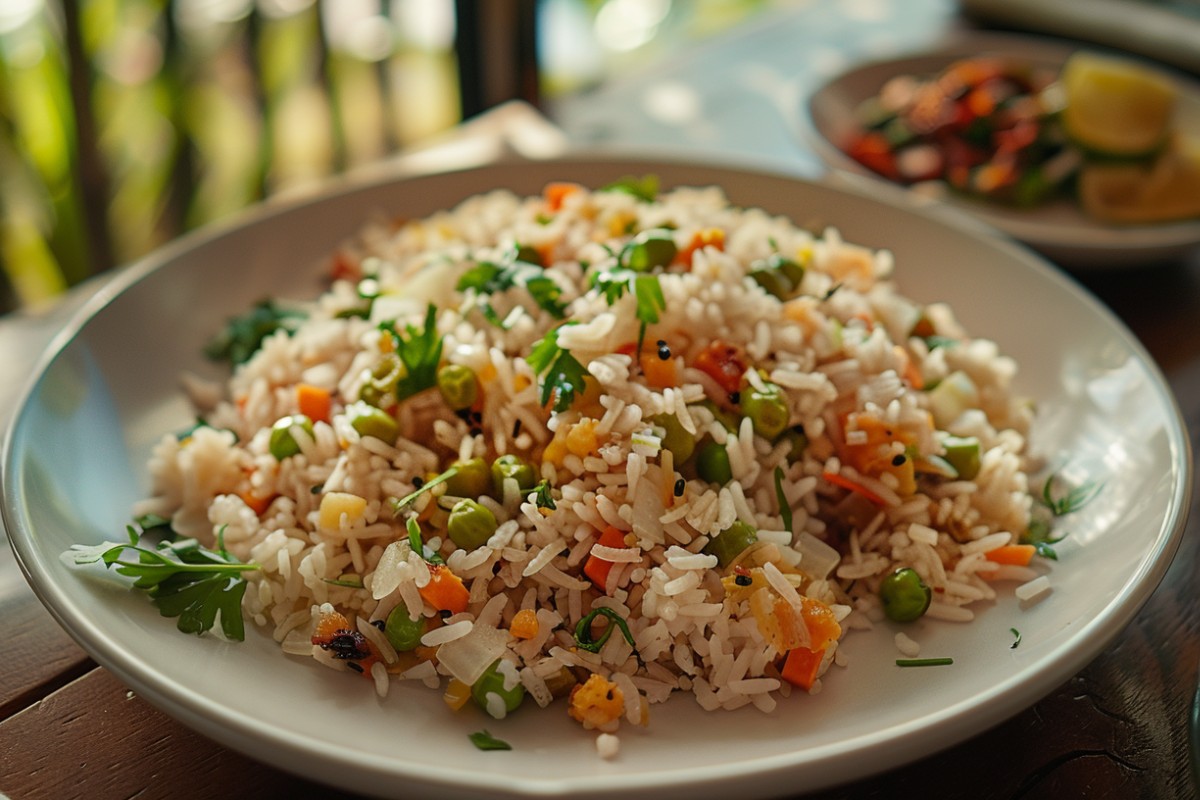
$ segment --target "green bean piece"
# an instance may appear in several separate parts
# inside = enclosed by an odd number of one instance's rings
[[[977,477],[981,466],[981,446],[979,440],[975,436],[965,437],[947,436],[943,441],[945,452],[944,458],[955,470],[961,480],[972,480]]]
[[[701,446],[696,455],[696,469],[700,478],[711,483],[722,485],[729,483],[732,479],[732,471],[727,449],[714,441],[709,440]]]
[[[452,466],[457,468],[456,473],[446,481],[446,494],[454,497],[477,498],[489,493],[493,489],[491,469],[483,458],[474,458],[464,461],[456,461]]]
[[[408,610],[404,604],[400,604],[390,612],[386,620],[384,632],[390,644],[399,652],[411,651],[420,645],[420,641],[427,629],[427,623],[424,617],[420,616],[415,620],[410,618]]]
[[[486,507],[472,499],[463,499],[456,503],[450,512],[447,524],[447,532],[451,540],[462,549],[474,550],[486,543],[495,532],[498,524],[494,514]]]
[[[890,619],[897,622],[909,622],[918,619],[928,610],[932,597],[932,590],[924,582],[914,569],[906,567],[898,569],[886,577],[881,584],[879,592],[885,614]]]
[[[522,492],[529,490],[535,485],[537,478],[534,468],[527,462],[518,456],[509,454],[498,457],[493,463],[491,468],[493,484],[493,489],[497,497],[503,496],[505,478],[513,478],[517,481],[518,487]]]
[[[783,433],[788,427],[790,411],[780,387],[772,383],[765,383],[761,390],[750,387],[742,392],[741,405],[744,415],[750,418],[755,432],[766,439],[773,441]]]
[[[744,550],[752,544],[758,541],[756,528],[739,520],[733,523],[710,540],[703,549],[704,553],[716,556],[720,566],[725,567]]]
[[[695,449],[696,441],[695,436],[687,431],[675,414],[660,414],[651,419],[652,423],[664,429],[665,433],[663,438],[662,445],[673,454],[673,458],[676,465],[681,464],[690,458]]]
[[[300,452],[300,447],[290,430],[294,426],[300,427],[310,438],[314,436],[313,422],[307,416],[299,414],[282,417],[273,424],[269,439],[269,451],[279,462]]]
[[[472,697],[479,707],[488,712],[492,711],[488,706],[488,694],[494,694],[504,703],[505,713],[510,713],[519,707],[525,696],[525,688],[515,677],[509,679],[500,669],[501,660],[497,659],[475,682],[471,688]],[[514,666],[510,664],[514,676],[516,671]]]
[[[670,230],[663,229],[651,229],[642,232],[633,238],[623,252],[625,266],[637,272],[648,272],[655,268],[668,266],[676,256],[678,250]]]
[[[471,408],[478,396],[478,385],[475,372],[465,365],[453,364],[448,364],[443,366],[438,370],[436,380],[439,391],[449,407],[455,411]]]
[[[386,412],[363,401],[359,401],[347,409],[351,426],[362,437],[372,437],[380,440],[390,445],[394,445],[398,438],[399,432],[399,427],[396,419]]]

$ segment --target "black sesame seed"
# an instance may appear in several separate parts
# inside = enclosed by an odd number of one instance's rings
[[[360,674],[364,673],[364,668],[360,665],[352,661],[347,661],[346,664],[349,668]]]
[[[734,581],[736,585],[741,586],[749,586],[753,583],[752,578],[748,575],[744,575],[740,574],[735,577]]]
[[[893,466],[899,467],[903,465],[906,461],[906,456],[902,454],[897,454],[899,455],[894,456],[891,462]]]
[[[375,620],[370,623],[379,630],[383,631],[386,630],[386,624],[384,620]]]
[[[736,391],[729,394],[729,399],[732,404],[740,404],[740,392]]]
[[[412,479],[412,484],[415,489],[419,489],[424,485],[425,481],[421,477],[417,476]]]
[[[674,485],[674,497],[682,497],[685,491],[686,483],[683,478],[679,478]]]
[[[470,427],[469,433],[472,437],[479,436],[483,434],[482,428],[476,426]]]
[[[443,619],[452,616],[453,612],[448,609],[442,609],[438,612]]]
[[[520,432],[522,425],[522,420],[519,418],[515,420],[512,431],[511,438],[516,439]]]
[[[665,361],[670,359],[672,355],[671,349],[664,340],[659,340],[657,344],[657,354],[660,359]]]

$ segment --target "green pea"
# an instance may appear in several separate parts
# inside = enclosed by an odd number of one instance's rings
[[[498,524],[494,514],[486,507],[471,499],[462,499],[451,508],[447,524],[447,532],[451,540],[462,549],[473,550],[485,544],[496,531]]]
[[[766,259],[758,260],[752,263],[749,276],[766,291],[781,300],[788,299],[798,291],[805,272],[804,267],[792,260],[775,253]]]
[[[397,356],[389,353],[383,356],[372,369],[369,377],[360,388],[359,399],[371,405],[379,406],[384,402],[384,398],[390,394],[394,399],[397,382],[403,374],[403,366]]]
[[[732,481],[732,472],[727,449],[714,441],[709,440],[701,446],[696,455],[696,469],[700,478],[711,483],[724,485]]]
[[[635,271],[646,272],[658,267],[667,267],[677,255],[677,247],[670,231],[665,229],[650,229],[640,233],[631,240],[622,253],[624,265]]]
[[[497,497],[503,495],[505,478],[513,478],[517,481],[518,487],[521,491],[527,491],[535,485],[537,478],[536,472],[530,464],[518,456],[509,454],[498,457],[493,463],[491,468],[494,491]]]
[[[447,364],[439,369],[436,376],[437,386],[448,406],[454,410],[461,410],[470,408],[475,402],[478,396],[478,386],[475,373],[467,366],[456,364]]]
[[[704,553],[716,556],[720,566],[725,567],[748,547],[758,541],[756,528],[746,523],[738,520],[710,540],[703,549]]]
[[[488,704],[488,694],[495,694],[503,702],[506,714],[514,711],[519,707],[525,696],[524,686],[518,680],[506,678],[505,674],[500,670],[501,660],[498,659],[476,680],[471,689],[473,700],[483,709],[491,713]],[[510,663],[509,666],[515,675],[515,666]]]
[[[388,413],[363,401],[359,401],[347,409],[351,427],[363,437],[371,437],[381,440],[390,445],[395,443],[399,434],[399,427],[397,421]]]
[[[537,249],[529,245],[517,245],[513,256],[514,261],[531,264],[539,266],[543,266],[542,256]]]
[[[452,465],[458,471],[446,481],[446,494],[455,497],[477,498],[489,493],[492,489],[492,476],[490,468],[482,458],[475,458],[465,461],[457,461]]]
[[[789,280],[794,290],[799,288],[805,273],[805,268],[795,261],[776,253],[768,258],[768,263],[772,268],[776,269],[785,277]]]
[[[762,390],[750,388],[742,392],[741,399],[742,412],[751,420],[755,433],[769,440],[774,440],[787,429],[790,413],[781,389],[776,384],[766,383]]]
[[[925,613],[931,603],[932,591],[914,569],[905,567],[898,569],[886,577],[881,584],[879,592],[885,614],[889,619],[899,622],[915,621]]]
[[[695,436],[687,431],[682,425],[678,417],[673,414],[661,414],[650,419],[652,423],[664,429],[663,446],[673,454],[673,458],[676,465],[681,464],[691,457],[695,449],[696,441]]]
[[[314,436],[313,422],[306,416],[301,414],[282,417],[272,427],[269,439],[269,451],[277,460],[281,461],[300,452],[300,447],[290,430],[294,426],[300,427],[310,438]]]
[[[404,605],[400,604],[390,612],[386,620],[384,632],[390,644],[399,652],[411,651],[420,645],[420,640],[427,630],[427,623],[424,617],[420,616],[415,620],[410,618],[408,610]]]

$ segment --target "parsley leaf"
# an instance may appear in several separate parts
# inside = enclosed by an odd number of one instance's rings
[[[515,247],[506,254],[502,263],[480,262],[461,276],[456,286],[456,291],[474,290],[481,298],[518,287],[524,288],[538,307],[544,310],[556,319],[562,319],[565,315],[566,304],[561,301],[562,288],[539,267],[523,260],[523,249]],[[488,301],[480,299],[479,306],[486,319],[494,324],[500,319]]]
[[[543,406],[554,400],[553,408],[554,412],[562,412],[569,408],[574,399],[576,393],[585,390],[584,380],[589,374],[586,368],[565,349],[559,346],[557,340],[557,328],[548,332],[533,348],[525,359],[537,375],[542,376],[542,386],[540,401]]]
[[[548,480],[543,480],[532,488],[531,493],[535,494],[535,506],[540,509],[556,510],[556,504],[551,492],[551,487]]]
[[[635,316],[639,321],[638,351],[640,352],[647,325],[658,323],[660,312],[665,310],[665,299],[657,275],[639,272],[626,268],[615,268],[596,273],[593,279],[593,288],[597,289],[605,298],[610,307],[628,292],[632,293],[636,304]]]
[[[222,538],[218,535],[218,551],[203,549],[195,539],[158,543],[153,550],[142,545],[143,536],[132,525],[127,527],[129,543],[104,542],[96,546],[75,545],[63,556],[67,563],[78,566],[100,562],[124,576],[134,578],[133,587],[145,591],[163,616],[177,618],[177,627],[181,632],[200,634],[213,628],[219,613],[222,632],[227,639],[244,640],[244,624],[240,603],[248,585],[242,573],[260,569],[259,565],[238,563],[224,548]],[[136,554],[136,560],[121,559],[126,552]]]
[[[653,202],[659,193],[660,183],[656,175],[650,174],[639,178],[635,176],[625,176],[614,182],[602,187],[601,191],[617,191],[624,192],[644,202]]]
[[[406,374],[398,380],[396,388],[397,400],[403,400],[436,385],[437,370],[441,359],[443,341],[436,328],[436,306],[429,304],[422,330],[410,325],[405,326],[405,336],[398,331],[394,321],[382,322],[379,327],[391,334],[396,344],[397,355],[406,369]]]
[[[235,366],[246,362],[258,351],[266,338],[279,330],[286,330],[290,335],[307,315],[303,312],[278,305],[274,300],[269,299],[258,302],[247,314],[230,319],[223,330],[210,340],[203,351],[213,361],[227,360]]]
[[[482,751],[493,751],[512,750],[512,746],[507,742],[494,737],[486,729],[469,734],[469,739],[476,748]]]

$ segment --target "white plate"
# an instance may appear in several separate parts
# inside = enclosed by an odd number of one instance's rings
[[[899,75],[934,75],[956,59],[973,56],[994,55],[1012,58],[1057,71],[1071,53],[1084,47],[1059,40],[999,34],[966,33],[954,36],[932,50],[858,66],[830,80],[808,97],[802,124],[805,137],[827,164],[837,170],[837,178],[861,185],[889,182],[849,157],[839,147],[858,127],[856,111],[862,102],[876,95],[887,79]],[[1080,270],[1142,265],[1180,257],[1200,246],[1200,220],[1133,226],[1110,226],[1087,217],[1073,201],[1063,199],[1032,210],[1019,210],[948,193],[941,200],[974,215],[1065,266]],[[1177,128],[1200,135],[1200,84],[1175,72],[1172,77],[1181,92],[1176,117]]]
[[[692,164],[580,159],[512,164],[350,188],[290,207],[262,209],[236,226],[187,238],[129,270],[62,335],[26,397],[5,443],[4,516],[18,559],[44,604],[86,650],[148,701],[221,743],[282,768],[358,791],[386,795],[631,797],[748,796],[811,790],[901,764],[961,741],[1030,705],[1082,668],[1122,631],[1162,578],[1180,538],[1191,483],[1188,443],[1169,389],[1133,335],[1075,285],[1020,248],[878,199],[770,175]],[[850,635],[843,645],[853,664],[828,675],[818,696],[794,694],[771,717],[751,709],[707,715],[686,695],[655,709],[649,730],[624,727],[620,756],[610,763],[597,757],[593,740],[558,707],[542,712],[530,707],[499,723],[471,707],[451,714],[437,692],[398,683],[381,702],[366,681],[348,680],[313,663],[290,660],[256,629],[240,644],[182,635],[144,599],[113,580],[88,578],[65,567],[58,556],[73,543],[118,538],[146,484],[145,457],[156,438],[191,421],[176,378],[183,368],[216,375],[200,353],[203,343],[225,320],[270,293],[309,297],[318,290],[324,255],[374,212],[418,216],[495,186],[534,194],[550,179],[572,179],[596,186],[624,175],[657,173],[665,185],[720,184],[738,204],[762,206],[805,223],[838,225],[849,240],[894,249],[903,287],[918,300],[951,300],[974,333],[994,338],[1023,364],[1018,388],[1038,399],[1037,448],[1074,476],[1107,479],[1103,495],[1075,517],[1052,572],[1053,593],[1024,609],[1008,594],[969,626],[923,621],[907,629],[928,655],[953,657],[953,667],[898,669],[892,627]],[[466,735],[485,727],[514,745],[512,752],[477,752]],[[1023,636],[1014,650],[1012,627]]]

